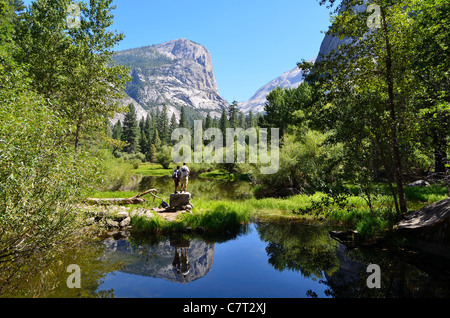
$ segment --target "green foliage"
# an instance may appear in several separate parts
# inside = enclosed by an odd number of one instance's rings
[[[252,177],[253,181],[260,185],[257,191],[256,195],[260,196],[271,195],[276,195],[279,189],[292,187],[304,192],[312,192],[318,189],[326,182],[332,183],[338,172],[338,168],[336,164],[340,159],[342,152],[340,145],[331,145],[324,143],[328,135],[315,131],[307,130],[300,135],[289,134],[285,134],[281,145],[279,161],[279,170],[273,174],[261,174],[257,165],[252,173]]]
[[[130,189],[134,188],[140,180],[140,176],[134,172],[137,167],[138,167],[141,160],[137,159],[134,155],[123,154],[123,156],[117,158],[111,154],[109,150],[103,150],[96,155],[100,159],[102,175],[101,183],[96,187],[102,191],[116,191]]]
[[[280,137],[281,139],[286,132],[287,128],[291,125],[302,125],[302,112],[308,110],[312,102],[312,88],[308,83],[304,82],[296,88],[284,88],[278,87],[270,92],[266,97],[267,101],[264,107],[265,114],[262,120],[262,126],[268,128],[280,128]]]
[[[32,88],[44,96],[52,107],[70,126],[74,148],[78,149],[82,140],[97,135],[104,134],[105,118],[112,118],[116,113],[121,111],[118,101],[123,95],[123,90],[128,79],[128,71],[125,67],[110,65],[114,47],[124,36],[107,30],[113,23],[111,0],[98,0],[92,1],[88,4],[81,2],[77,3],[81,10],[81,20],[80,27],[71,28],[66,24],[67,10],[70,0],[38,0],[33,2],[17,24],[14,38],[18,49],[15,56],[18,61],[24,64],[31,80]]]
[[[338,51],[334,51],[325,56],[312,67],[307,62],[300,65],[305,70],[310,70],[306,77],[316,91],[317,99],[313,107],[315,115],[314,125],[332,133],[330,141],[343,143],[345,155],[343,163],[355,176],[352,181],[358,183],[366,190],[376,174],[372,167],[382,168],[390,184],[397,187],[391,186],[392,195],[396,202],[396,210],[399,215],[407,211],[403,181],[404,165],[414,146],[413,142],[415,133],[414,124],[418,119],[413,107],[420,88],[420,83],[412,71],[412,66],[414,47],[416,15],[415,8],[407,1],[393,2],[385,0],[375,1],[380,8],[380,28],[372,30],[367,26],[368,13],[352,10],[353,6],[361,2],[354,0],[345,0],[341,6],[341,11],[333,17],[329,35],[348,39],[347,43],[340,46]]]
[[[148,234],[149,235],[157,233],[169,233],[173,231],[181,231],[188,227],[193,229],[202,228],[207,234],[217,236],[234,233],[232,234],[237,235],[246,228],[242,228],[250,221],[250,215],[247,211],[240,208],[238,204],[213,204],[208,211],[188,213],[182,213],[176,221],[169,222],[156,213],[153,213],[153,216],[149,218],[146,216],[137,216],[132,218],[132,231],[138,235]]]
[[[162,165],[164,169],[170,168],[169,167],[172,162],[172,148],[168,146],[164,145],[158,153],[157,152],[156,158],[156,162]]]
[[[134,105],[131,102],[128,106],[128,111],[125,115],[122,131],[122,138],[127,144],[125,148],[125,151],[130,154],[139,151],[139,141],[140,133],[138,124],[137,117]]]
[[[85,194],[89,186],[97,177],[95,164],[87,154],[80,152],[76,153],[65,145],[67,137],[67,125],[46,106],[42,99],[29,92],[13,93],[8,96],[3,90],[0,96],[2,103],[0,110],[0,234],[0,261],[12,260],[18,255],[30,257],[41,248],[48,248],[56,244],[74,231],[74,212],[72,204]]]

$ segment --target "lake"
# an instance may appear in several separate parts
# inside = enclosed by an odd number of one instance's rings
[[[405,297],[416,298],[440,298],[450,297],[450,259],[399,249],[390,250],[372,247],[348,248],[330,237],[328,231],[332,229],[320,223],[306,223],[302,221],[279,221],[268,223],[252,223],[243,227],[240,235],[217,238],[213,241],[200,235],[179,234],[170,236],[138,237],[119,235],[107,236],[67,248],[65,253],[56,256],[54,262],[40,270],[42,275],[21,283],[19,295],[26,297],[48,297],[71,298],[77,297],[126,298],[370,298],[374,297],[389,298]],[[228,198],[240,194],[244,197],[248,194],[246,182],[229,183],[220,181],[203,180],[191,182],[193,192],[197,191],[217,197]],[[168,178],[159,179],[149,178],[142,181],[141,189],[156,188],[170,192],[172,184]],[[77,265],[80,271],[81,288],[69,288],[67,282],[71,274],[66,269],[71,264]],[[372,270],[367,270],[372,263],[379,267],[378,277]],[[380,288],[375,288],[367,283],[379,278]],[[17,296],[6,293],[2,297]]]
[[[82,248],[70,249],[48,268],[46,272],[57,273],[47,277],[45,283],[53,288],[40,293],[40,297],[160,298],[370,298],[374,297],[389,298],[406,297],[435,298],[450,297],[450,261],[441,258],[405,251],[391,251],[374,248],[349,249],[330,237],[326,228],[321,225],[296,222],[284,223],[253,223],[247,226],[243,234],[233,238],[215,242],[207,241],[198,236],[193,237],[182,235],[137,240],[132,237],[109,237],[87,244]],[[70,263],[78,265],[81,272],[81,288],[68,289],[67,280],[70,274],[65,270]],[[370,275],[367,271],[369,264],[379,264],[381,285],[379,289],[368,287],[367,281]]]

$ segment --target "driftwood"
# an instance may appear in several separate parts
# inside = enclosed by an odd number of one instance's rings
[[[154,189],[150,189],[133,197],[129,198],[89,198],[85,199],[85,203],[96,205],[120,205],[135,204],[139,204],[144,202],[147,201],[141,197],[148,194],[149,194],[153,196],[153,201],[156,197],[157,198],[162,200],[163,204],[168,204],[164,201],[165,200],[154,193],[158,193],[158,190]]]

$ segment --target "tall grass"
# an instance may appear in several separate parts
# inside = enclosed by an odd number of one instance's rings
[[[132,163],[125,161],[124,158],[116,158],[107,150],[102,151],[98,151],[98,155],[101,160],[102,164],[101,169],[102,174],[102,178],[101,182],[99,186],[99,190],[106,191],[113,191],[126,190],[133,189],[141,180],[142,176],[136,172]]]
[[[196,211],[192,213],[182,213],[177,220],[169,222],[160,215],[154,212],[152,217],[142,216],[137,216],[132,218],[132,229],[135,233],[144,234],[171,233],[169,232],[185,230],[188,228],[195,229],[201,229],[208,234],[220,235],[229,234],[240,234],[242,226],[248,224],[250,220],[250,213],[232,205],[216,204],[206,211]]]

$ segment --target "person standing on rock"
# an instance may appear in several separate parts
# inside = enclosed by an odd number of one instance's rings
[[[178,189],[178,186],[180,181],[181,173],[179,169],[180,169],[180,166],[177,166],[173,173],[172,178],[174,181],[175,189],[174,193],[176,194]]]
[[[187,190],[188,179],[190,172],[189,168],[186,165],[186,163],[183,163],[183,165],[180,170],[181,170],[181,174],[180,181],[181,184],[180,189],[182,193],[184,188],[185,193]]]

